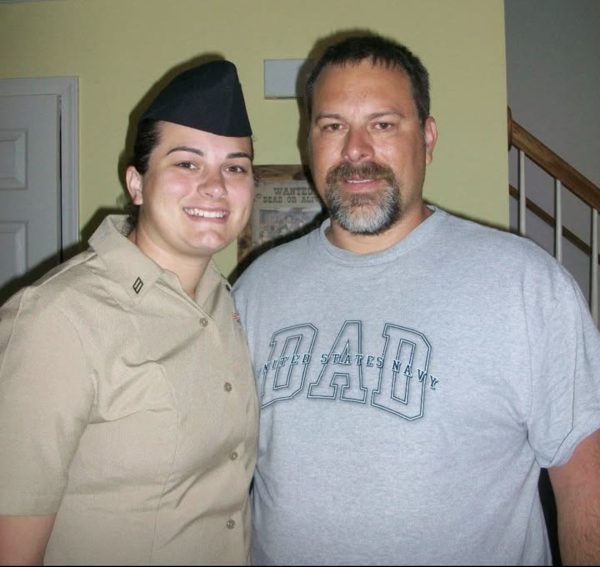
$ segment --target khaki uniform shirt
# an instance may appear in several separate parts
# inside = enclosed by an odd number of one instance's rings
[[[123,218],[109,216],[92,237],[89,250],[58,267],[39,282],[15,295],[0,311],[0,515],[31,515],[58,514],[45,557],[46,564],[247,564],[250,533],[248,493],[256,459],[257,402],[247,348],[225,280],[209,265],[198,287],[195,302],[184,293],[175,275],[160,268],[121,233]]]

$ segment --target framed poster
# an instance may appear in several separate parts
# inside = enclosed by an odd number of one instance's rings
[[[249,222],[238,238],[238,262],[246,259],[251,252],[257,254],[273,246],[301,235],[316,226],[323,215],[323,207],[305,174],[301,165],[260,165],[254,167],[257,180],[257,189],[252,213]]]

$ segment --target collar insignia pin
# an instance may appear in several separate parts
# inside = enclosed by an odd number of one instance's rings
[[[138,294],[139,294],[144,284],[140,277],[137,277],[137,278],[133,284],[133,289],[137,295]]]

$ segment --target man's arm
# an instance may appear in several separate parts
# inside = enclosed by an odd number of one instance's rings
[[[557,507],[557,518],[562,564],[567,565],[585,564],[592,565],[600,565],[600,429],[580,443],[569,461],[561,466],[550,468],[549,472]]]
[[[0,565],[42,565],[46,548],[55,520],[55,514],[45,516],[0,516]]]

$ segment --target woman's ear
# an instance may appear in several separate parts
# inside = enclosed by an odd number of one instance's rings
[[[143,202],[143,179],[141,175],[134,166],[128,166],[125,177],[127,189],[134,205],[141,205]]]

